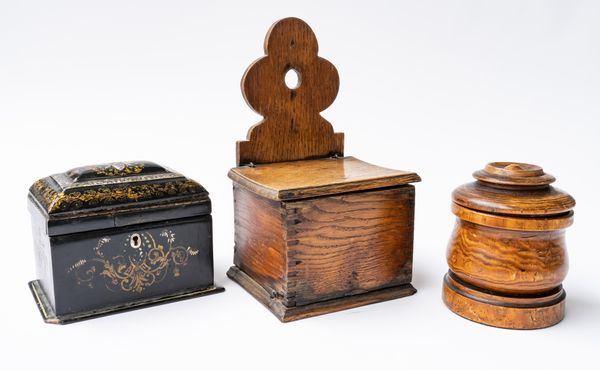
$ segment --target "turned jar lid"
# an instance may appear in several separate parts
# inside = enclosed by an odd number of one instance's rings
[[[518,216],[557,216],[563,214],[568,214],[575,205],[575,200],[567,193],[549,185],[556,180],[552,175],[545,173],[540,166],[531,164],[512,162],[493,162],[486,165],[484,169],[474,172],[473,176],[477,181],[460,186],[452,194],[453,202],[457,205],[473,210],[495,214]]]

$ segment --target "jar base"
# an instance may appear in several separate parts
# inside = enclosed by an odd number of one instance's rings
[[[514,329],[539,329],[555,325],[563,319],[565,314],[565,301],[566,295],[564,289],[560,286],[550,291],[538,294],[508,294],[479,288],[463,281],[462,281],[450,271],[444,276],[443,291],[443,301],[450,310],[462,317],[472,321],[495,327]]]

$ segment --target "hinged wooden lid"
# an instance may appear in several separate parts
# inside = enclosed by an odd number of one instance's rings
[[[311,28],[302,20],[295,18],[285,18],[275,23],[268,32],[265,41],[265,56],[259,59],[248,68],[242,79],[242,91],[247,103],[258,113],[264,116],[263,120],[248,131],[247,140],[237,142],[237,167],[229,171],[229,177],[237,183],[260,195],[276,200],[289,200],[401,185],[419,181],[419,176],[412,172],[398,171],[375,166],[350,157],[343,157],[344,137],[342,133],[334,133],[332,125],[319,114],[334,102],[339,87],[339,78],[336,68],[328,61],[318,56],[317,40]],[[285,80],[286,72],[295,71],[298,76],[298,85],[287,87]]]
[[[494,162],[489,164],[482,170],[476,171],[473,175],[477,181],[460,186],[452,194],[453,201],[459,205],[471,209],[490,213],[512,215],[537,216],[565,214],[575,207],[575,200],[568,193],[548,185],[556,180],[552,175],[546,174],[540,166],[530,164],[513,162]]]
[[[233,168],[229,173],[229,177],[235,182],[260,195],[275,200],[290,200],[343,193],[355,191],[371,190],[385,187],[398,186],[420,181],[419,176],[415,173],[388,169],[370,164],[351,157],[285,162]]]
[[[151,162],[127,162],[81,167],[41,179],[34,183],[29,190],[29,197],[48,221],[49,230],[51,235],[74,232],[161,220],[167,218],[179,218],[210,213],[210,202],[207,191],[198,183],[182,175]]]

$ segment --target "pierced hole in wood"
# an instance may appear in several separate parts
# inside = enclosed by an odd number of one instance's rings
[[[300,85],[301,82],[300,75],[296,70],[292,68],[287,71],[285,75],[285,83],[288,88],[293,90],[297,89]]]
[[[138,235],[140,234],[133,234],[130,239],[130,246],[135,249],[139,248],[141,245],[141,237]]]

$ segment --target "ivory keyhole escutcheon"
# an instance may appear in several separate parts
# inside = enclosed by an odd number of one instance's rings
[[[130,246],[135,249],[139,248],[141,245],[142,244],[140,235],[136,233],[137,234],[133,234],[130,239]]]

